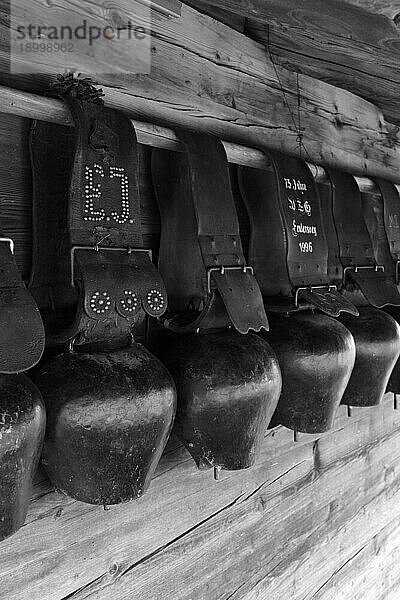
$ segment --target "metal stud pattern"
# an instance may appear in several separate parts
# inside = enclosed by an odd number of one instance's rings
[[[119,224],[125,224],[129,219],[130,214],[129,191],[129,182],[128,177],[125,173],[125,169],[120,167],[110,167],[110,178],[120,178],[121,182],[122,214],[118,214],[116,211],[112,211],[111,214],[112,218]]]
[[[88,166],[85,167],[85,190],[84,221],[97,222],[104,220],[108,222],[112,219],[117,223],[122,225],[128,222],[133,225],[134,220],[130,218],[131,209],[129,199],[129,179],[124,168],[115,166],[109,167],[109,175],[110,179],[120,178],[122,212],[120,213],[114,210],[108,216],[103,207],[95,211],[95,201],[99,202],[102,196],[101,181],[96,186],[94,183],[94,174],[99,175],[101,179],[106,177],[103,166],[95,163],[92,168]]]
[[[104,171],[101,165],[94,164],[93,169],[87,166],[85,168],[85,194],[84,219],[85,221],[98,222],[104,220],[106,216],[104,208],[96,211],[94,207],[94,200],[100,200],[102,194],[101,189],[101,184],[94,185],[93,181],[94,173],[98,174],[102,178],[104,178]]]
[[[147,302],[151,310],[159,312],[163,311],[163,310],[165,306],[165,300],[164,296],[160,291],[156,289],[153,289],[148,292],[147,297]]]
[[[111,305],[111,298],[106,291],[101,292],[97,291],[90,297],[90,308],[94,313],[99,315],[104,314],[110,309]]]
[[[138,305],[138,299],[135,293],[131,290],[125,290],[124,293],[124,298],[120,299],[120,303],[123,309],[128,312],[133,312],[137,309]]]

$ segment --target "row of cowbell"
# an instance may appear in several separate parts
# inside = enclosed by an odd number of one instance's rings
[[[370,216],[383,217],[387,182],[363,198],[353,177],[328,171],[329,179],[317,188],[309,172],[307,179],[308,192],[312,186],[312,212],[317,211],[317,223],[305,231],[318,240],[329,280],[304,272],[304,286],[293,284],[290,244],[300,235],[304,208],[300,196],[286,193],[288,181],[301,181],[293,175],[297,167],[304,176],[308,166],[287,158],[288,172],[284,172],[282,158],[272,157],[273,171],[240,168],[232,174],[248,212],[250,227],[247,262],[254,270],[268,313],[269,329],[242,335],[231,326],[221,330],[185,335],[163,331],[158,325],[151,325],[150,351],[138,343],[109,355],[66,353],[54,358],[39,369],[34,378],[37,387],[24,375],[2,376],[2,397],[7,399],[0,426],[1,463],[0,540],[14,533],[24,522],[29,501],[30,486],[42,449],[47,408],[47,432],[43,454],[45,467],[56,488],[78,499],[100,505],[138,499],[147,489],[175,421],[175,430],[200,468],[241,469],[254,465],[267,427],[281,425],[306,433],[323,433],[331,428],[339,403],[355,406],[378,405],[387,389],[398,393],[400,384],[396,365],[400,352],[400,331],[395,308],[380,310],[386,306],[400,306],[396,262],[387,239],[386,253],[382,249],[382,240],[375,235],[377,224]],[[160,203],[165,181],[157,180],[159,162],[168,161],[169,180],[173,182],[180,159],[163,151],[153,159],[154,184]],[[182,265],[164,265],[160,252],[160,269],[175,303],[172,312],[183,304],[168,285]],[[348,240],[365,249],[365,261],[356,265],[350,249],[346,257]],[[117,381],[111,362],[130,366]],[[311,265],[315,258],[313,252],[302,252]],[[290,211],[301,213],[297,222]],[[298,265],[308,265],[302,255]],[[343,309],[336,292],[345,300]],[[274,222],[274,230],[262,228]],[[260,247],[260,230],[265,240]],[[398,223],[391,212],[391,224]]]

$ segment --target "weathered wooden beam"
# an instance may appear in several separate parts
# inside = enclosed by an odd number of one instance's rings
[[[229,13],[249,18],[263,16],[265,10],[268,10],[268,5],[278,5],[278,1],[278,0],[243,0],[197,0],[193,2],[186,0],[185,4],[196,5],[200,8],[205,9],[218,5],[220,11],[229,11]],[[342,10],[346,10],[347,7],[355,6],[362,9],[377,15],[382,15],[392,20],[400,13],[400,0],[338,0],[342,6]],[[303,0],[301,4],[298,4],[298,8],[309,8],[309,4]],[[289,5],[284,1],[279,3],[287,7]],[[292,2],[291,7],[295,6]]]
[[[395,20],[400,13],[400,0],[344,0],[348,3],[369,11],[375,14],[380,14],[385,16],[390,19]]]
[[[201,3],[198,2],[198,0],[186,0],[185,4],[192,7],[200,12],[204,12],[210,16],[230,27],[239,31],[244,32],[246,23],[246,17],[243,15],[237,14],[228,10],[214,6],[207,6],[204,8]]]
[[[33,94],[0,86],[0,113],[9,114],[35,120],[40,120],[66,126],[73,126],[73,118],[67,105],[60,100]],[[147,123],[132,119],[139,143],[145,145],[173,151],[183,151],[183,148],[176,134],[172,129],[160,126],[153,123]],[[225,148],[229,162],[246,166],[263,169],[269,168],[268,162],[262,151],[228,142],[224,142]]]
[[[385,10],[372,13],[374,2],[365,3],[357,0],[304,0],[300,3],[295,0],[198,0],[202,10],[210,10],[215,6],[247,16],[246,33],[268,47],[276,62],[291,70],[309,75],[351,91],[375,103],[389,121],[400,123],[400,110],[398,100],[400,89],[400,32]]]
[[[181,18],[154,23],[152,35],[152,69],[149,75],[126,76],[115,73],[115,64],[102,64],[103,73],[112,73],[98,77],[108,105],[127,111],[136,119],[174,128],[184,127],[213,134],[227,141],[252,147],[266,147],[302,157],[317,164],[330,165],[362,175],[379,176],[400,183],[400,129],[385,121],[380,111],[372,104],[350,93],[306,76],[298,76],[284,69],[277,69],[264,48],[243,35],[184,5]],[[48,52],[43,63],[41,77],[37,76],[29,56],[21,55],[20,64],[23,75],[12,75],[7,72],[8,56],[6,49],[0,42],[0,79],[21,88],[45,91],[60,69],[54,62],[54,54]],[[75,18],[82,20],[82,4],[76,0],[61,0],[51,8],[38,0],[32,0],[28,8],[38,13],[41,22],[46,22],[47,10],[74,10]],[[93,71],[93,58],[84,54],[74,53],[71,58],[75,70],[89,76]],[[134,17],[126,0],[115,0],[113,10],[120,9],[125,19]],[[6,34],[0,8],[0,40]],[[22,25],[31,17],[23,9],[20,16]]]
[[[0,113],[10,114],[27,118],[40,120],[61,125],[73,126],[73,119],[69,109],[61,100],[40,96],[7,88],[0,86]],[[176,133],[171,129],[150,123],[146,123],[132,119],[139,143],[144,145],[172,151],[184,152],[183,147]],[[260,150],[223,141],[227,156],[228,162],[259,169],[268,169],[272,168],[265,154]],[[372,191],[375,187],[373,181],[364,177],[356,177],[359,186],[362,191]],[[308,163],[316,179],[321,180],[327,177],[323,167]],[[398,186],[400,194],[400,184]]]

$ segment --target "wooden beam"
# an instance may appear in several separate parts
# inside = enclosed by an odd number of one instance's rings
[[[9,114],[31,119],[40,120],[61,125],[73,126],[73,119],[69,109],[61,100],[44,97],[7,88],[0,86],[0,113]],[[139,144],[182,153],[184,149],[175,132],[171,129],[150,123],[146,123],[132,119]],[[252,167],[258,169],[268,170],[273,169],[264,153],[260,150],[224,141],[223,142],[227,156],[228,162],[239,165]],[[375,190],[375,185],[372,180],[364,177],[356,177],[360,190],[365,192]],[[326,178],[326,172],[321,166],[308,163],[315,179],[322,180]],[[400,194],[400,183],[397,187]]]
[[[288,3],[284,1],[279,3],[278,0],[238,0],[197,0],[193,2],[186,0],[185,4],[193,5],[194,3],[202,10],[206,10],[213,8],[218,5],[220,11],[229,11],[229,13],[248,18],[255,17],[264,16],[268,6],[281,4],[288,9]],[[349,7],[354,6],[377,15],[381,15],[393,20],[400,12],[400,0],[338,0],[340,3],[344,12]],[[298,3],[298,8],[309,9],[310,4],[303,0],[302,3]],[[290,8],[293,8],[293,3]]]
[[[400,0],[345,0],[350,4],[357,6],[372,13],[377,14],[383,15],[394,21],[400,13]]]
[[[127,76],[115,74],[115,64],[102,64],[104,75],[98,77],[108,105],[129,112],[136,120],[147,121],[172,128],[184,127],[213,134],[227,141],[252,147],[265,147],[300,156],[314,163],[335,166],[361,175],[378,176],[400,183],[400,129],[388,123],[374,105],[350,93],[306,76],[297,76],[289,71],[275,67],[265,49],[245,36],[184,5],[181,18],[154,23],[152,35],[152,69],[149,75]],[[40,77],[36,73],[29,56],[22,54],[20,62],[22,76],[7,73],[8,58],[7,49],[0,41],[0,81],[28,90],[45,91],[60,69],[52,52],[46,55]],[[46,22],[47,11],[74,10],[77,19],[82,20],[81,3],[76,0],[61,0],[50,8],[39,0],[32,0],[20,14],[21,25],[29,22],[31,9],[38,14],[41,21]],[[93,59],[85,54],[74,53],[73,58],[75,70],[89,76],[93,71]],[[116,0],[114,8],[120,7],[128,18],[132,17],[127,0]],[[0,10],[0,39],[4,39],[7,29]],[[303,143],[299,146],[299,132]]]
[[[300,3],[296,0],[199,0],[198,4],[206,11],[216,6],[247,17],[246,33],[267,46],[277,63],[290,70],[309,75],[353,92],[375,103],[389,121],[400,124],[400,110],[398,99],[400,92],[400,33],[392,20],[393,13],[397,13],[398,1],[389,13],[384,10],[374,13],[370,11],[382,3],[370,1],[365,7],[363,0],[304,0]],[[388,8],[388,2],[382,4]]]
[[[202,4],[197,1],[199,0],[186,0],[185,3],[187,5],[214,18],[224,24],[238,31],[244,32],[246,23],[246,17],[216,6],[212,6],[202,7]]]
[[[33,94],[0,86],[0,113],[10,114],[34,120],[40,120],[66,126],[73,126],[73,118],[67,105],[60,100]],[[175,132],[171,129],[152,123],[148,123],[132,119],[139,143],[145,145],[173,151],[185,151]],[[225,151],[229,162],[261,169],[269,169],[269,163],[262,151],[228,142],[224,142]]]

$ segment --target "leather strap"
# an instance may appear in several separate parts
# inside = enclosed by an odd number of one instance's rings
[[[253,264],[268,310],[290,312],[310,308],[317,308],[331,316],[338,316],[342,312],[358,314],[357,309],[338,292],[336,285],[331,282],[328,273],[328,246],[323,226],[320,202],[317,189],[312,174],[304,161],[276,153],[268,153],[275,172],[264,171],[239,167],[239,182],[251,225],[251,236],[249,250],[249,260]]]
[[[136,135],[130,120],[121,113],[96,105],[68,99],[75,122],[75,130],[39,122],[34,124],[31,135],[31,149],[34,183],[34,241],[31,289],[46,317],[50,345],[58,345],[74,340],[76,346],[97,345],[104,347],[123,347],[142,330],[145,316],[161,317],[167,307],[166,290],[159,274],[152,262],[150,252],[144,248],[141,227],[138,181],[138,152]]]
[[[375,258],[374,249],[364,218],[361,195],[358,185],[354,177],[348,174],[339,172],[333,169],[327,169],[332,186],[332,198],[334,219],[338,238],[341,262],[344,268],[344,288],[351,291],[357,288],[364,298],[366,303],[378,308],[389,305],[400,306],[400,296],[394,281],[385,270],[385,265],[378,264]]]
[[[231,189],[227,159],[222,143],[215,138],[179,131],[178,135],[185,148],[185,153],[180,154],[154,150],[152,162],[153,178],[161,215],[162,227],[159,268],[170,292],[170,305],[171,313],[165,321],[165,327],[178,332],[202,332],[234,326],[237,331],[244,334],[251,330],[258,331],[269,328],[259,287],[254,277],[252,268],[247,266],[243,253],[236,210]]]
[[[25,285],[18,270],[13,253],[14,245],[12,240],[3,236],[0,231],[0,329],[1,333],[0,340],[0,373],[9,374],[15,374],[28,370],[38,363],[43,353],[45,340],[44,327],[37,305]]]
[[[395,185],[390,182],[379,179],[374,180],[379,190],[379,194],[368,194],[363,195],[363,204],[367,225],[369,224],[368,215],[370,215],[373,229],[376,233],[372,238],[374,245],[375,253],[379,252],[379,256],[378,260],[384,264],[387,273],[392,275],[398,285],[399,281],[400,251],[400,198],[399,193]],[[371,230],[369,226],[370,234]]]

